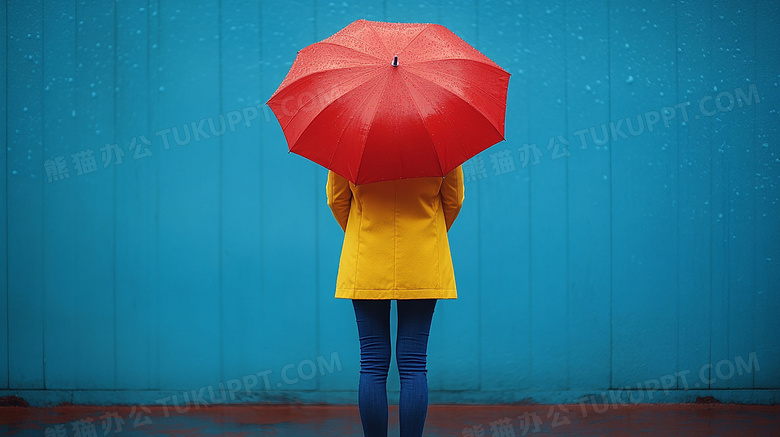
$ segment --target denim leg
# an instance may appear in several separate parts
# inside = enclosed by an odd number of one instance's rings
[[[388,404],[386,390],[386,383],[391,357],[390,316],[391,300],[365,300],[353,299],[360,343],[361,359],[358,400],[361,421],[365,437],[386,437],[388,432]]]
[[[398,313],[398,326],[396,350],[396,359],[398,367],[400,380],[399,420],[401,437],[418,437],[422,436],[425,421],[427,415],[428,397],[427,372],[426,366],[428,340],[436,299],[418,299],[402,300],[398,299],[397,303]]]

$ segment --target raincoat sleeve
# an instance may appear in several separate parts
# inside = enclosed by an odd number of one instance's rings
[[[345,232],[349,215],[352,194],[349,185],[349,181],[345,178],[329,170],[326,187],[327,195],[327,203],[331,210],[335,218]]]
[[[447,231],[449,230],[461,210],[465,195],[465,190],[462,166],[458,166],[446,175],[442,184],[440,194],[442,202]]]

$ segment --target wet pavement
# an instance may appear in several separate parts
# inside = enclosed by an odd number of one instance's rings
[[[598,405],[593,404],[531,405],[429,405],[424,436],[491,436],[508,437],[528,435],[583,436],[780,436],[780,406],[721,404],[660,404]],[[11,436],[79,437],[122,436],[362,436],[359,413],[356,405],[275,405],[252,405],[184,406],[177,409],[171,406],[61,406],[44,408],[36,407],[0,407],[0,434]],[[390,405],[390,436],[398,436],[398,421],[397,406]]]

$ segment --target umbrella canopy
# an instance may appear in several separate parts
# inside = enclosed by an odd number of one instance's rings
[[[410,23],[390,23],[358,20],[327,39],[300,50],[286,77],[267,103],[281,124],[290,151],[312,160],[357,184],[406,178],[443,176],[471,157],[503,139],[509,73],[443,26],[434,24]]]

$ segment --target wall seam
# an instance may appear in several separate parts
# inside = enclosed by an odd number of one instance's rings
[[[754,189],[753,200],[753,252],[752,275],[753,279],[754,291],[751,295],[752,303],[751,332],[753,335],[751,337],[753,343],[751,349],[755,352],[756,300],[756,286],[757,280],[756,271],[756,267],[759,261],[756,240],[757,242],[757,211],[756,207],[758,194]],[[757,70],[758,56],[757,35],[758,31],[757,18],[758,1],[754,0],[753,7],[753,68],[752,75],[754,83],[757,79]],[[754,187],[759,187],[759,182],[757,176],[757,161],[759,158],[759,152],[754,153],[753,168]],[[757,119],[755,106],[751,104],[751,108],[753,115],[753,132],[757,134]],[[751,372],[751,386],[755,388],[755,372]],[[756,142],[754,150],[759,150]]]
[[[713,266],[714,262],[713,257],[713,230],[710,224],[709,247],[709,262],[710,292],[709,313],[710,317],[709,324],[709,345],[708,362],[712,363],[712,334],[713,328],[712,324],[713,316]],[[707,131],[709,135],[709,143],[708,147],[709,155],[709,194],[708,199],[712,204],[713,190],[713,177],[712,140],[711,124],[707,118]],[[712,65],[711,59],[712,37],[712,13],[713,5],[710,0],[708,4],[709,17],[707,21],[708,25],[708,29],[707,34],[709,43],[708,48],[710,52],[707,57],[708,61],[707,73],[711,73]],[[711,369],[708,369],[708,381],[711,380]],[[709,216],[711,224],[712,207],[710,207]],[[711,388],[711,384],[707,382],[707,389]]]
[[[224,187],[223,174],[223,135],[219,135],[218,180],[219,187],[218,204],[218,282],[219,308],[218,312],[219,322],[219,368],[220,380],[224,380],[224,346],[223,342],[224,338],[223,314],[224,310],[223,277],[223,194]],[[223,52],[224,38],[223,31],[222,0],[218,0],[218,16],[217,20],[218,34],[218,113],[222,114],[223,108],[222,104],[223,98]]]
[[[151,0],[149,0],[147,12],[147,30],[151,35],[152,23],[152,16],[156,17],[155,41],[157,50],[161,50],[159,38],[161,28],[160,13],[160,6],[159,2],[155,2],[155,13],[151,14]],[[160,377],[160,327],[159,323],[155,323],[155,357],[156,361],[155,372],[155,385],[159,390],[161,386]],[[154,202],[155,220],[155,257],[159,259],[159,238],[160,234],[159,217],[160,200],[159,197],[159,189],[156,189]],[[148,114],[152,113],[151,99],[149,96],[148,89],[155,89],[150,86],[151,82],[152,61],[152,57],[150,48],[154,48],[154,44],[150,47],[150,38],[147,38],[147,95]],[[155,162],[155,185],[159,185],[160,175],[160,160]],[[159,267],[156,258],[154,264],[155,272],[152,283],[158,284],[159,276]],[[160,293],[155,293],[155,308],[159,309],[160,297]],[[150,129],[152,122],[150,116],[147,116],[147,122]]]
[[[675,353],[676,357],[675,364],[676,374],[680,373],[680,298],[680,198],[680,123],[678,118],[675,123],[676,129],[675,134],[676,152],[675,173],[676,191],[675,189],[676,205],[676,243],[675,247],[676,263],[676,326]],[[675,1],[674,6],[674,15],[675,19],[674,28],[675,78],[675,91],[676,101],[679,101],[679,77],[680,73],[679,66],[679,25],[677,4]],[[675,383],[678,388],[680,379],[676,377]]]
[[[44,249],[41,255],[41,310],[43,314],[42,318],[41,347],[42,369],[42,384],[44,389],[46,389],[46,359],[45,348],[46,326],[45,308],[46,298],[45,264],[46,252]],[[41,71],[41,90],[44,91],[45,71],[45,58],[44,43],[45,19],[45,2],[41,2],[41,27],[40,31],[41,37],[40,47]],[[41,161],[43,161],[43,155],[45,150],[45,137],[44,133],[45,125],[45,93],[41,91],[41,115],[40,119],[41,133],[41,138],[40,142],[41,150]],[[41,211],[42,215],[41,220],[41,234],[42,248],[45,248],[45,214],[43,213],[45,204],[44,200],[45,192],[45,185],[41,177]],[[41,162],[39,168],[43,168],[43,162]]]
[[[112,167],[112,213],[113,217],[112,224],[112,231],[113,235],[112,244],[113,259],[112,266],[113,308],[113,346],[114,368],[114,387],[118,389],[118,369],[117,326],[117,277],[116,273],[117,257],[117,247],[116,242],[117,238],[116,197],[117,199],[116,186],[117,171]],[[113,11],[114,26],[113,45],[113,112],[112,144],[118,144],[117,135],[117,111],[118,89],[117,70],[118,56],[117,52],[118,46],[118,35],[117,4],[114,2]]]
[[[609,228],[610,238],[609,261],[609,320],[610,340],[609,353],[610,357],[609,374],[609,388],[613,388],[613,374],[614,352],[613,344],[614,338],[613,325],[614,321],[613,314],[614,270],[613,266],[614,258],[614,251],[613,247],[614,237],[614,230],[613,225],[614,213],[613,188],[614,184],[613,173],[613,149],[610,137],[607,137],[607,144],[609,144],[609,170],[609,201],[610,207]],[[610,0],[607,0],[607,65],[608,87],[608,119],[611,119],[612,113],[612,80],[611,57],[612,52],[611,35],[611,21],[612,5]]]
[[[566,271],[565,275],[566,309],[566,370],[566,385],[567,389],[571,389],[570,374],[570,360],[571,352],[569,346],[570,334],[569,336],[570,286],[570,261],[569,197],[569,153],[567,148],[566,160],[564,162],[565,172],[564,176],[565,192],[565,237],[566,244],[565,249]],[[569,81],[568,58],[568,20],[566,12],[568,8],[568,1],[564,1],[563,15],[564,17],[564,35],[563,39],[564,51],[564,113],[564,132],[569,133],[568,88]],[[569,142],[567,137],[566,142]]]
[[[528,244],[527,249],[528,257],[527,272],[528,307],[530,310],[527,319],[528,345],[528,370],[529,380],[533,372],[532,368],[533,358],[533,310],[532,277],[533,271],[532,266],[532,226],[533,224],[531,215],[532,199],[532,171],[533,165],[528,167],[528,178],[527,191],[528,207],[526,213],[527,225],[527,238]],[[530,98],[525,98],[525,113],[530,115]],[[523,9],[524,20],[528,20],[529,15],[528,4],[524,3],[524,11]],[[526,123],[526,139],[530,139],[531,127],[531,123]],[[524,43],[528,46],[528,35],[527,30],[529,26],[524,26]],[[529,80],[525,79],[525,91],[528,91]],[[530,56],[526,55],[526,61]]]
[[[5,122],[6,126],[5,133],[5,142],[6,146],[4,151],[6,164],[5,175],[6,179],[5,194],[5,212],[6,218],[5,227],[6,277],[6,342],[7,384],[7,388],[11,388],[10,369],[10,288],[8,262],[9,258],[8,243],[8,196],[9,192],[8,187],[8,164],[9,160],[8,149],[8,129],[9,125],[8,106],[9,102],[8,95],[8,73],[9,69],[8,59],[10,34],[8,26],[8,4],[6,1],[5,10],[5,27],[6,31],[5,40],[5,63],[6,67],[5,84]]]

